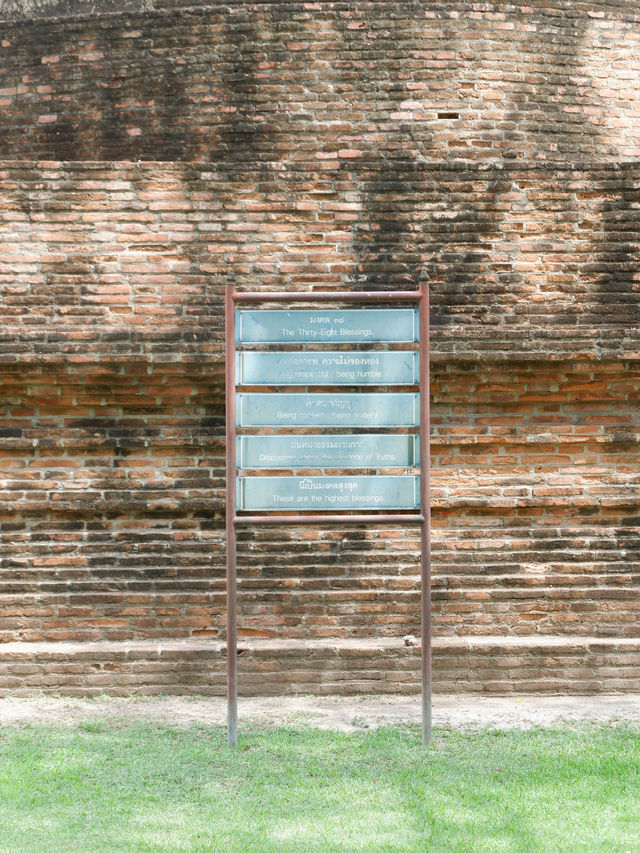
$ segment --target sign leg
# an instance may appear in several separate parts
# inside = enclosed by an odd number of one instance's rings
[[[228,703],[227,724],[228,747],[236,747],[238,742],[237,684],[237,620],[236,597],[236,543],[235,526],[233,516],[227,523],[227,671],[227,699]]]
[[[237,707],[237,549],[235,519],[236,515],[236,424],[235,327],[235,286],[225,285],[225,355],[226,403],[226,592],[227,614],[227,661],[228,745],[236,748],[238,740]]]
[[[420,440],[421,494],[421,512],[424,519],[421,532],[421,612],[422,634],[421,652],[422,694],[422,737],[423,745],[430,745],[432,738],[432,662],[431,585],[431,497],[430,490],[431,468],[430,445],[430,362],[429,285],[424,283],[421,287],[420,312],[420,389],[421,395]]]
[[[430,589],[428,592],[429,582],[426,589],[423,585],[422,595],[423,601],[422,628],[422,742],[424,746],[430,745],[432,740],[432,666],[430,602]],[[430,580],[429,523],[427,515],[429,510],[427,506],[425,512],[425,519],[422,526],[422,534],[421,575],[424,583],[425,577]]]

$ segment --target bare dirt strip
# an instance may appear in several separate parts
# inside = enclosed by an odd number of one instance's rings
[[[449,726],[456,729],[549,727],[557,724],[582,722],[627,724],[640,727],[640,695],[610,695],[567,697],[526,696],[503,698],[485,698],[457,695],[434,697],[433,726]],[[91,699],[39,696],[31,698],[6,697],[0,700],[0,725],[19,724],[47,724],[76,725],[84,721],[112,721],[118,723],[145,721],[180,727],[192,725],[223,725],[226,717],[226,700],[217,698],[179,697],[122,698],[106,697]],[[418,696],[404,697],[374,696],[352,697],[322,697],[301,696],[239,699],[240,725],[252,723],[262,726],[299,725],[344,731],[365,730],[382,726],[420,723],[420,700]]]

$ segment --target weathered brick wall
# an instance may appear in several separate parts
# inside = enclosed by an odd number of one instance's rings
[[[0,135],[0,156],[78,160],[95,159],[207,160],[233,162],[258,159],[286,161],[343,154],[353,158],[355,150],[402,158],[535,159],[634,158],[640,153],[640,114],[634,82],[639,72],[640,18],[636,5],[622,0],[589,2],[476,3],[464,0],[428,4],[396,1],[283,2],[233,2],[207,7],[52,21],[5,23],[0,42],[0,105],[4,113]]]
[[[224,606],[223,520],[224,500],[223,386],[215,366],[125,364],[4,366],[0,439],[2,611],[1,640],[134,640],[222,635]],[[448,364],[437,362],[433,374],[434,619],[437,635],[560,633],[606,636],[638,636],[640,534],[638,528],[640,465],[638,459],[640,379],[631,364],[613,363]],[[417,540],[411,530],[264,529],[240,532],[241,632],[244,636],[317,638],[384,637],[418,632]]]
[[[0,441],[0,516],[2,613],[0,617],[0,641],[121,640],[219,635],[219,615],[224,607],[222,576],[224,494],[223,385],[216,365],[187,369],[182,365],[152,366],[144,363],[73,365],[59,364],[3,366]]]
[[[192,694],[226,696],[224,643],[196,641],[164,643],[12,643],[0,645],[0,696],[30,695],[49,689],[68,695]],[[434,689],[441,693],[512,694],[516,693],[593,694],[603,692],[636,692],[640,691],[639,642],[635,640],[544,638],[480,638],[472,643],[462,638],[434,640]],[[420,691],[420,649],[386,641],[306,642],[264,640],[260,642],[241,641],[239,648],[240,691],[242,695],[390,693],[403,694]]]
[[[640,597],[640,541],[638,523],[640,505],[639,408],[640,376],[637,363],[517,362],[504,366],[488,363],[436,367],[433,386],[435,543],[437,622],[439,633],[500,634],[589,634],[599,636],[638,636]]]
[[[612,193],[634,194],[634,182],[616,167],[585,169],[501,168],[502,197],[493,235],[474,252],[473,209],[478,186],[466,170],[441,168],[442,182],[418,172],[411,199],[382,205],[382,225],[365,205],[367,179],[351,166],[320,171],[310,184],[307,170],[261,174],[232,182],[211,166],[139,164],[31,165],[3,163],[1,174],[3,364],[2,439],[4,640],[139,640],[220,635],[223,628],[224,407],[222,291],[230,274],[247,287],[308,289],[332,276],[354,282],[363,273],[397,269],[401,282],[431,269],[433,296],[434,606],[436,634],[566,634],[636,636],[638,615],[640,376],[638,362],[611,357],[638,344],[632,254],[621,266],[619,298],[610,303],[599,283],[611,266],[596,260],[602,250],[603,214]],[[241,531],[241,635],[278,638],[381,637],[418,633],[417,541],[412,530],[264,530]],[[407,202],[420,209],[419,230],[393,230]],[[595,341],[610,361],[596,360]],[[435,244],[441,261],[432,264]]]
[[[368,263],[413,265],[394,246],[395,232],[373,226],[360,200],[358,174],[340,169],[342,195],[326,190],[334,170],[304,195],[277,175],[264,185],[224,183],[210,167],[138,165],[32,166],[5,164],[2,172],[5,345],[3,375],[3,640],[119,640],[219,636],[222,627],[224,479],[221,279],[233,271],[246,281],[263,276],[298,289],[310,274],[321,280],[334,265],[356,278],[362,260],[360,231],[368,231]],[[579,306],[589,307],[601,347],[609,337],[613,354],[636,331],[626,318],[635,302],[621,303],[621,315],[602,313],[599,288],[582,275],[598,245],[602,194],[621,179],[615,167],[585,174],[544,168],[508,171],[508,181],[534,199],[527,224],[536,238],[529,241],[513,231],[512,220],[520,215],[522,192],[505,199],[499,224],[500,266],[520,267],[524,302],[508,282],[477,287],[432,281],[435,307],[433,393],[435,621],[437,635],[566,634],[637,636],[640,377],[635,360],[556,360],[563,347],[592,345]],[[290,531],[267,529],[241,533],[241,633],[248,637],[305,638],[397,636],[418,630],[417,541],[409,530]],[[442,186],[463,212],[469,174],[453,169]],[[492,244],[477,256],[460,250],[470,280],[495,263]],[[527,261],[553,249],[575,280],[573,293],[563,273],[554,285],[549,260]],[[488,335],[497,335],[502,349],[487,350]],[[414,247],[411,262],[428,257],[426,249]],[[432,221],[444,228],[438,204]],[[424,210],[429,196],[415,193]],[[304,243],[315,233],[326,242]]]
[[[640,357],[639,205],[640,166],[468,166],[432,163],[395,172],[367,162],[357,166],[336,161],[312,167],[225,170],[216,164],[1,164],[0,169],[0,285],[1,352],[3,360],[44,360],[72,356],[74,360],[152,358],[163,361],[214,359],[221,353],[222,330],[221,297],[225,281],[243,287],[308,288],[312,286],[412,287],[426,276],[431,280],[435,355],[467,359]]]
[[[428,279],[432,291],[434,620],[437,676],[446,688],[475,690],[637,688],[640,594],[640,165],[640,112],[635,103],[640,17],[629,2],[543,4],[359,2],[234,2],[196,10],[173,0],[144,1],[146,12],[5,24],[0,36],[0,375],[0,589],[2,593],[0,690],[43,685],[73,691],[221,690],[224,634],[224,387],[222,298],[224,289],[411,288]],[[416,531],[350,527],[340,530],[266,528],[239,532],[241,666],[253,691],[415,690],[418,658],[397,638],[420,631]],[[24,12],[72,10],[75,0],[20,2]],[[91,11],[112,11],[112,0],[91,0]]]

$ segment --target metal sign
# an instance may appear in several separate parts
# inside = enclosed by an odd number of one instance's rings
[[[418,308],[403,309],[301,310],[286,311],[280,310],[236,310],[236,344],[337,343],[395,342],[400,343],[413,343],[419,340],[419,321]]]
[[[349,394],[265,393],[237,393],[237,426],[244,427],[410,427],[419,425],[419,393],[353,393]]]
[[[354,523],[420,525],[422,653],[421,657],[423,744],[431,741],[431,622],[429,381],[429,287],[423,283],[416,290],[377,291],[263,292],[237,291],[235,285],[225,286],[226,472],[227,717],[228,745],[237,746],[237,671],[238,649],[237,600],[237,529],[238,525],[347,524]],[[382,308],[272,310],[236,309],[236,305],[276,305],[286,303],[388,305]],[[377,385],[402,389],[386,393],[357,390]],[[278,388],[274,390],[235,392],[241,385]],[[282,393],[286,386],[316,389],[306,393]],[[383,346],[390,343],[420,345],[403,351]],[[324,393],[322,386],[343,386],[343,393]],[[349,344],[367,344],[367,351],[342,346]],[[254,434],[257,427],[275,431],[268,435]],[[407,429],[420,427],[420,436],[406,434]],[[271,351],[250,351],[261,345],[271,346]],[[408,391],[408,386],[419,386],[420,392]],[[409,308],[389,308],[393,305],[413,305]]]
[[[419,463],[419,440],[417,435],[352,434],[348,435],[297,435],[239,436],[237,442],[238,466],[243,469],[333,468],[338,469],[397,468],[416,467]]]
[[[420,504],[419,476],[400,476],[306,477],[240,477],[237,482],[237,500],[239,509],[255,511],[274,510],[310,510],[411,509],[418,509]]]
[[[244,351],[236,354],[237,383],[241,385],[415,385],[419,383],[419,354],[414,351],[360,351],[251,352]]]

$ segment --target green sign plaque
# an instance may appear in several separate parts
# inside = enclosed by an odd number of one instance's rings
[[[411,475],[399,476],[305,477],[242,477],[237,480],[237,503],[239,509],[247,511],[282,510],[353,510],[372,509],[413,510],[420,507],[420,477]]]
[[[419,425],[419,393],[360,393],[342,394],[300,393],[238,393],[237,398],[237,427],[281,427],[285,428],[314,426],[321,427],[410,427]]]
[[[352,385],[416,385],[419,381],[419,354],[414,351],[367,351],[245,352],[236,354],[236,372],[238,385],[301,385],[305,386]]]
[[[418,466],[419,441],[416,435],[353,434],[349,435],[315,435],[293,434],[289,435],[253,436],[241,436],[237,438],[237,455],[239,467],[246,469],[331,468],[340,469],[363,468],[403,468]]]
[[[419,339],[419,313],[417,308],[404,309],[299,310],[236,310],[236,344],[337,343],[359,343],[376,342],[416,343]]]

